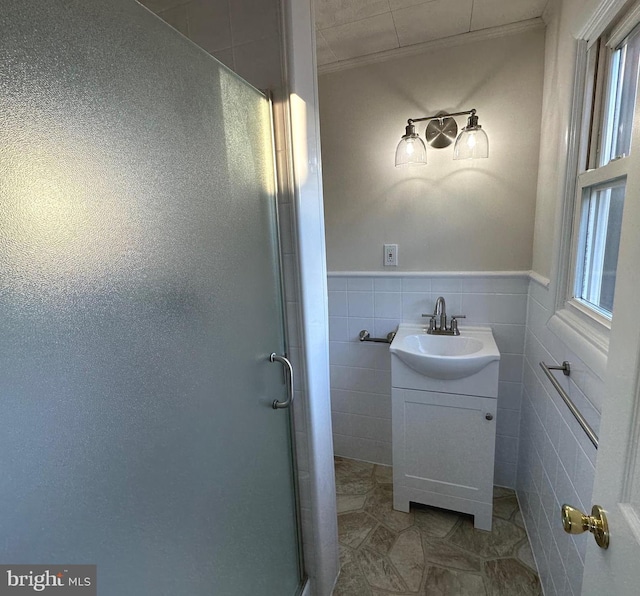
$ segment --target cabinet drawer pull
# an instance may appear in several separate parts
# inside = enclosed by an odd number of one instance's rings
[[[490,421],[493,420],[493,415],[489,413],[488,412],[485,416],[486,420]]]

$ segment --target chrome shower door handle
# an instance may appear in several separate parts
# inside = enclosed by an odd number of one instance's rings
[[[284,367],[287,378],[286,380],[288,393],[288,400],[282,401],[274,400],[272,404],[272,409],[280,409],[287,408],[292,404],[294,397],[294,375],[293,368],[290,361],[285,356],[279,356],[275,353],[271,353],[269,358],[270,362],[280,362]]]

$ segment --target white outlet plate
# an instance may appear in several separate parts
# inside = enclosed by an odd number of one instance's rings
[[[383,262],[384,266],[398,266],[398,244],[384,244],[384,258]]]

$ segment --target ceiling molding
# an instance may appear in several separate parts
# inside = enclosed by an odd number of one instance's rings
[[[393,49],[318,66],[317,70],[318,76],[370,64],[382,62],[401,57],[407,57],[445,48],[452,47],[489,39],[513,35],[533,30],[544,29],[546,24],[540,17],[515,23],[471,32],[413,45]]]
[[[558,12],[559,8],[557,1],[548,0],[542,13],[541,18],[547,26]]]
[[[608,26],[627,3],[628,0],[602,0],[595,10],[586,21],[581,28],[576,31],[575,35],[577,39],[583,39],[589,41],[593,41],[603,33],[604,29]]]

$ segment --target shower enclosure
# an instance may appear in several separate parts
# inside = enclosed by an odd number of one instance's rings
[[[290,409],[271,406],[288,400],[292,389],[284,367],[269,356],[285,354],[269,104],[265,97],[131,0],[87,1],[7,0],[3,2],[0,43],[0,317],[0,470],[0,564],[96,564],[100,596],[296,594],[302,582],[290,429]]]

